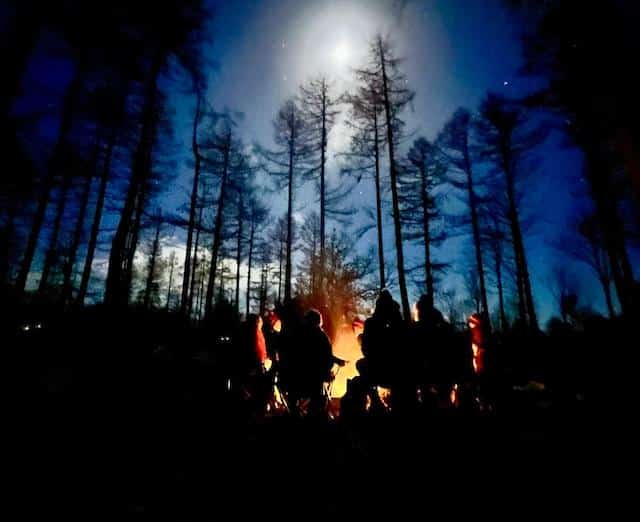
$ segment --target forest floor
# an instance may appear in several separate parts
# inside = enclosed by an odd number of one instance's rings
[[[560,504],[575,515],[576,505],[586,509],[602,497],[598,467],[608,451],[597,438],[594,419],[584,408],[543,407],[533,402],[485,417],[449,411],[425,412],[403,418],[390,415],[353,422],[332,422],[283,416],[255,420],[239,413],[238,404],[225,399],[224,387],[214,367],[203,362],[133,358],[134,345],[112,341],[121,331],[102,337],[95,331],[89,343],[83,332],[73,348],[61,349],[46,331],[27,342],[9,343],[5,379],[12,391],[10,408],[5,412],[12,482],[22,518],[199,521],[256,518],[387,518],[395,520],[422,518],[444,508],[451,516],[480,511],[506,511],[512,518],[535,511],[556,512]],[[519,511],[509,511],[514,503]]]

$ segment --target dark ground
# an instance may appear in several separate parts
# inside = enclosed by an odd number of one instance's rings
[[[516,393],[510,406],[489,416],[448,412],[422,413],[404,419],[391,416],[347,423],[277,417],[252,422],[224,391],[224,380],[213,361],[194,357],[194,350],[184,347],[205,345],[201,332],[187,333],[167,319],[151,328],[144,317],[128,316],[107,322],[91,313],[79,317],[50,319],[41,329],[10,336],[5,378],[12,392],[6,422],[10,483],[20,519],[120,519],[194,521],[259,517],[424,519],[444,511],[447,517],[484,512],[492,514],[562,516],[604,507],[609,517],[620,506],[609,495],[619,475],[608,468],[626,462],[618,457],[587,400],[559,405],[527,392]]]

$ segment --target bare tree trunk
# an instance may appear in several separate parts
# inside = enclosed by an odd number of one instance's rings
[[[201,111],[201,94],[198,90],[197,97],[196,111],[195,113],[192,132],[192,151],[194,158],[194,176],[190,201],[189,220],[185,253],[184,267],[180,311],[184,314],[188,307],[191,271],[191,258],[193,234],[195,223],[201,165],[201,159],[198,148],[197,132]]]
[[[281,303],[282,291],[281,293],[282,287],[282,275],[283,247],[283,243],[284,242],[280,241],[279,254],[279,258],[278,281],[278,302]]]
[[[63,182],[60,193],[53,223],[52,231],[49,240],[49,244],[45,254],[45,258],[38,289],[38,292],[41,293],[45,291],[48,283],[49,277],[58,256],[58,240],[62,224],[62,220],[66,206],[66,202],[72,179],[68,172],[63,175]]]
[[[421,183],[421,199],[423,215],[422,218],[423,236],[425,263],[425,279],[426,283],[427,299],[430,309],[434,307],[434,286],[433,269],[431,259],[431,239],[430,228],[429,201],[427,191],[427,175],[423,164],[420,169]]]
[[[509,143],[503,139],[501,146],[501,152],[504,172],[506,177],[506,185],[509,208],[508,214],[510,223],[511,233],[516,265],[519,302],[518,305],[520,318],[524,323],[535,329],[539,329],[535,308],[534,306],[529,274],[516,202],[516,197],[514,183],[514,175]]]
[[[468,133],[465,137],[464,157],[465,171],[467,179],[467,187],[471,219],[473,237],[480,290],[481,303],[482,311],[489,315],[488,301],[485,281],[484,266],[482,257],[481,238],[476,194],[474,189],[473,180],[473,174],[469,155],[467,139],[468,139]]]
[[[240,269],[242,250],[242,236],[243,214],[243,200],[242,191],[240,191],[239,198],[238,223],[237,245],[236,252],[236,276],[235,299],[235,307],[238,314],[240,309],[239,305],[240,287]]]
[[[520,244],[521,238],[517,210],[515,210],[515,204],[512,200],[512,196],[509,196],[509,224],[511,231],[511,243],[513,247],[513,251],[516,265],[516,285],[518,292],[518,316],[522,324],[529,324],[527,320],[527,307],[524,294],[524,285]]]
[[[171,259],[168,287],[167,294],[165,311],[169,312],[171,294],[173,279],[173,275],[175,264],[175,258],[174,255]]]
[[[325,260],[325,219],[326,215],[325,186],[325,161],[327,141],[326,120],[326,84],[323,77],[322,106],[321,153],[320,186],[320,254],[319,258],[320,262],[319,287],[323,292],[324,284]]]
[[[0,249],[0,285],[5,282],[8,282],[10,269],[11,246],[15,231],[15,224],[18,208],[17,204],[10,204],[7,213],[6,223],[3,229],[0,233],[2,234]]]
[[[99,136],[96,136],[96,140],[90,164],[90,171],[85,178],[80,200],[80,206],[72,241],[68,260],[64,268],[64,275],[62,295],[62,302],[65,304],[71,301],[73,289],[73,272],[75,265],[84,227],[91,188],[93,179],[96,174],[98,166],[101,140]]]
[[[289,162],[288,185],[287,228],[286,259],[285,268],[284,297],[285,301],[289,301],[292,296],[291,288],[292,266],[292,224],[293,202],[293,145],[290,145],[289,150]],[[295,137],[292,137],[291,140],[293,144]]]
[[[378,257],[380,284],[380,290],[384,289],[386,285],[385,270],[383,235],[382,210],[380,179],[380,156],[377,112],[377,108],[374,108],[374,143],[375,165],[375,178],[376,208],[377,235],[378,243]]]
[[[224,206],[226,195],[227,181],[229,165],[229,158],[230,136],[229,136],[227,146],[224,151],[223,158],[223,170],[215,220],[209,281],[207,287],[207,291],[205,305],[205,318],[211,314],[213,307],[213,300],[215,288],[215,282],[219,251],[222,240],[222,225]]]
[[[587,164],[587,173],[592,186],[591,190],[595,205],[596,215],[599,222],[603,238],[603,245],[608,257],[613,281],[623,315],[629,315],[634,308],[633,297],[635,283],[625,246],[624,229],[619,217],[616,203],[611,196],[612,192],[607,174],[608,168],[599,151],[600,146],[593,143],[585,149]]]
[[[196,273],[198,261],[198,252],[202,223],[203,205],[201,205],[199,210],[199,214],[194,247],[194,252],[191,270],[190,283],[190,288],[188,302],[187,317],[190,317],[192,312],[194,295],[195,289],[195,285]]]
[[[87,292],[91,276],[94,257],[99,233],[106,194],[106,189],[111,167],[111,162],[117,137],[116,127],[112,128],[103,163],[93,220],[84,266],[81,282],[77,297],[77,303],[83,305]]]
[[[201,320],[203,316],[204,294],[205,289],[204,288],[204,283],[206,275],[206,265],[207,264],[203,263],[200,279],[200,284],[198,294],[198,320]]]
[[[61,121],[55,146],[50,159],[46,176],[43,182],[43,186],[33,220],[25,251],[16,283],[16,287],[20,293],[24,291],[40,236],[51,194],[54,185],[56,174],[61,168],[62,157],[68,141],[77,100],[84,77],[84,61],[80,61],[76,69],[74,76],[66,92],[63,102]]]
[[[105,303],[111,305],[124,306],[128,304],[132,273],[132,263],[135,252],[141,216],[139,211],[144,202],[143,190],[151,170],[151,156],[157,121],[155,116],[158,95],[157,82],[165,56],[163,52],[157,52],[150,69],[146,87],[141,121],[142,125],[141,133],[135,154],[132,177],[110,252],[109,265],[105,293]]]
[[[158,218],[151,254],[150,254],[148,271],[145,288],[143,303],[144,308],[149,308],[154,275],[159,248],[159,240],[161,228],[161,222]]]
[[[397,168],[395,158],[395,147],[393,127],[393,114],[392,116],[387,80],[384,50],[382,44],[382,40],[378,39],[378,44],[380,60],[382,72],[382,82],[386,120],[391,188],[395,236],[399,283],[402,309],[405,320],[410,320],[411,316],[411,311],[409,302],[404,267],[404,257],[402,239],[401,220],[398,196],[397,181]]]
[[[251,291],[251,279],[252,261],[253,255],[254,239],[255,227],[253,223],[252,224],[250,231],[249,243],[248,262],[247,284],[246,297],[246,316],[248,317],[250,311]]]
[[[615,318],[615,312],[611,293],[610,280],[601,276],[599,279],[600,280],[605,298],[608,314],[610,318]]]

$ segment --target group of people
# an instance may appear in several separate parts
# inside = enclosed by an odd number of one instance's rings
[[[272,405],[274,391],[282,395],[278,398],[289,411],[295,414],[324,414],[329,397],[328,386],[334,377],[332,368],[344,366],[346,362],[333,354],[331,341],[323,328],[323,315],[317,310],[311,309],[303,313],[297,300],[291,300],[273,312],[267,313],[264,318],[254,314],[248,316],[231,347],[234,355],[231,365],[232,381],[248,400],[252,401],[259,410]]]
[[[386,289],[378,297],[373,315],[365,321],[363,331],[359,336],[363,357],[355,363],[359,375],[349,380],[341,408],[345,414],[360,412],[376,407],[401,411],[424,405],[438,407],[459,403],[463,391],[472,388],[476,401],[482,398],[487,365],[486,319],[477,313],[469,317],[469,331],[460,335],[424,295],[417,304],[418,317],[416,323],[403,320],[398,304]],[[329,396],[327,391],[334,376],[334,369],[344,365],[345,361],[333,355],[331,340],[323,328],[323,315],[314,308],[303,313],[295,299],[262,317],[250,314],[233,343],[232,383],[259,409],[268,408],[273,398],[275,382],[286,408],[293,414],[326,414]],[[382,387],[390,390],[390,402],[384,406],[377,391]]]
[[[487,371],[488,321],[480,314],[474,314],[469,318],[468,331],[459,333],[429,301],[425,295],[417,302],[417,322],[403,321],[399,305],[387,291],[383,290],[377,300],[373,315],[365,321],[361,341],[363,358],[357,362],[358,376],[350,381],[343,406],[352,411],[361,411],[366,403],[371,407],[382,407],[377,391],[380,386],[390,390],[390,408],[399,412],[415,409],[420,406],[439,408],[459,405],[461,401],[471,399],[481,408],[491,407],[488,401]]]

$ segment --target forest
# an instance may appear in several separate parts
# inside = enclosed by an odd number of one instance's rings
[[[127,513],[152,504],[170,519],[181,520],[188,496],[209,480],[187,433],[204,445],[209,436],[235,450],[222,459],[233,477],[259,459],[268,443],[278,448],[286,474],[294,474],[304,444],[331,440],[309,469],[321,468],[326,457],[344,470],[397,469],[383,439],[388,435],[407,460],[423,453],[408,424],[385,417],[414,407],[381,401],[382,421],[347,435],[329,425],[265,425],[255,412],[256,387],[239,400],[233,393],[239,344],[248,343],[286,376],[286,343],[311,344],[316,309],[336,364],[347,365],[323,407],[330,411],[364,379],[363,408],[375,408],[381,386],[402,402],[418,340],[427,315],[433,322],[426,344],[467,345],[471,378],[418,387],[419,413],[409,418],[449,419],[424,436],[450,450],[460,467],[466,462],[459,427],[500,450],[521,452],[534,467],[533,439],[550,463],[552,450],[569,447],[578,465],[582,424],[608,379],[618,379],[640,306],[640,141],[637,63],[639,7],[626,1],[514,0],[483,2],[258,2],[254,5],[206,0],[102,2],[24,0],[0,4],[4,73],[0,85],[3,160],[0,178],[0,331],[25,411],[36,411],[32,433],[61,421],[71,433],[85,411],[103,442],[112,437],[124,460],[143,454],[124,487],[136,492]],[[371,383],[355,359],[368,360],[367,328],[389,297],[398,310],[397,337],[383,337],[406,366],[391,384]],[[429,49],[411,39],[422,11],[474,31],[448,35],[448,43]],[[508,22],[510,49],[482,40],[489,30],[464,10]],[[54,430],[46,443],[39,441],[33,457],[61,467],[55,444],[79,447]],[[490,381],[483,381],[475,332],[478,323],[487,339]],[[445,60],[457,52],[482,58],[464,72]],[[348,32],[319,35],[322,19],[341,27],[342,16]],[[292,414],[297,404],[283,376],[281,387]],[[115,434],[119,425],[133,425],[133,443]],[[323,505],[327,513],[348,510],[344,499]],[[272,397],[258,408],[272,413],[283,405]],[[172,461],[154,478],[157,453]],[[205,410],[232,426],[223,435]],[[176,436],[187,456],[164,449]],[[449,83],[425,81],[441,67]],[[428,113],[429,99],[455,99]],[[439,405],[424,414],[427,388]],[[573,432],[560,440],[550,435],[571,423]],[[168,508],[163,486],[182,499]],[[483,415],[496,416],[490,428],[474,422]],[[202,515],[216,510],[197,503],[189,508]],[[136,491],[137,480],[154,485],[143,494]],[[218,453],[204,453],[207,465],[214,466]],[[120,476],[103,455],[108,476]],[[434,465],[449,471],[443,452]],[[229,78],[253,78],[255,82],[230,83]],[[311,510],[292,499],[291,509]],[[259,480],[272,480],[261,467]]]
[[[208,32],[216,7],[206,2],[170,2],[152,13],[112,4],[101,12],[71,2],[34,9],[28,2],[9,11],[5,42],[12,49],[3,105],[7,163],[2,184],[2,279],[9,296],[64,307],[97,304],[165,309],[199,322],[210,316],[217,302],[226,301],[240,314],[260,311],[295,295],[315,306],[329,308],[338,320],[361,313],[375,291],[387,287],[398,293],[405,319],[411,316],[411,302],[424,292],[455,323],[472,311],[490,312],[494,328],[504,329],[516,323],[540,329],[526,243],[532,221],[544,219],[541,209],[528,209],[525,196],[539,175],[538,147],[551,132],[560,132],[583,153],[581,198],[590,199],[556,246],[559,259],[547,285],[553,286],[555,315],[589,313],[589,303],[572,304],[581,286],[563,266],[563,257],[587,265],[604,298],[606,317],[629,312],[637,288],[632,268],[637,250],[637,187],[634,183],[633,128],[623,102],[627,88],[590,81],[590,91],[574,94],[591,70],[582,56],[591,56],[590,40],[570,57],[562,49],[578,36],[560,33],[564,9],[550,10],[526,44],[526,71],[549,78],[548,86],[519,100],[489,91],[478,106],[458,109],[430,140],[407,127],[404,120],[419,87],[410,84],[391,35],[372,36],[364,63],[350,64],[350,89],[340,93],[331,78],[319,71],[290,95],[273,116],[272,142],[248,144],[239,133],[233,109],[219,108],[206,94],[212,58],[206,54],[215,35]],[[41,75],[60,91],[57,104],[39,108],[24,75],[35,52],[46,44],[52,59],[63,60],[68,78]],[[338,119],[350,136],[336,156],[340,171],[337,179],[327,175],[328,143]],[[189,96],[190,137],[176,136],[173,96]],[[177,187],[176,149],[188,142],[189,191]],[[468,236],[469,242],[452,255],[440,256],[437,247],[452,236]],[[441,286],[442,276],[463,259],[463,286]],[[314,194],[301,214],[297,195],[301,185],[313,186]],[[376,231],[367,251],[348,240],[350,234],[360,235]],[[354,201],[353,191],[368,183],[375,201]],[[271,208],[273,193],[287,200],[282,215]],[[421,252],[407,260],[407,245],[413,245]],[[180,191],[167,207],[163,194]],[[595,57],[610,55],[600,48]]]

